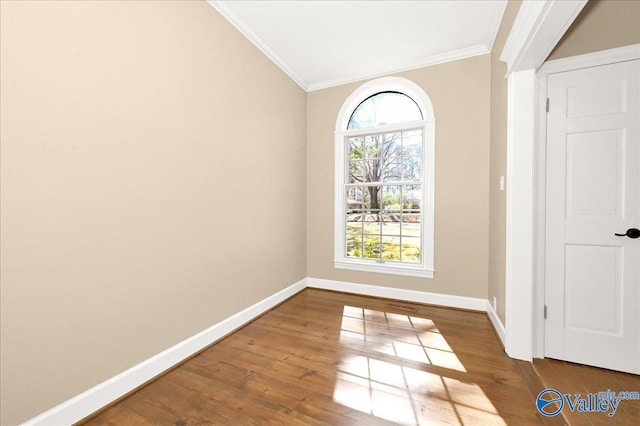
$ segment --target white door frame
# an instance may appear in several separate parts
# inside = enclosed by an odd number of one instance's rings
[[[546,126],[547,116],[546,111],[547,83],[549,75],[557,73],[610,64],[631,60],[640,59],[640,44],[628,46],[590,53],[551,61],[544,63],[537,75],[537,135],[535,155],[535,231],[534,238],[535,248],[534,257],[535,261],[534,278],[534,313],[543,313],[545,298],[545,255],[546,181],[546,147],[547,141]],[[543,315],[534,315],[534,333],[533,356],[537,358],[544,358],[545,349],[544,344],[544,335],[545,325]]]
[[[506,265],[505,277],[506,293],[505,307],[506,315],[506,336],[505,348],[508,355],[513,358],[531,361],[534,354],[534,336],[540,312],[534,311],[534,267],[537,263],[535,258],[534,221],[535,189],[534,184],[536,132],[536,72],[585,5],[587,0],[563,1],[536,1],[524,0],[506,42],[500,59],[507,63],[508,92],[507,145]]]

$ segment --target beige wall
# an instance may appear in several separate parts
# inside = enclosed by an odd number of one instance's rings
[[[570,27],[548,58],[550,60],[640,43],[640,0],[590,0]]]
[[[504,325],[505,322],[505,283],[506,223],[506,191],[500,190],[500,177],[506,175],[507,127],[507,96],[506,63],[499,61],[505,43],[521,5],[521,0],[516,1],[510,0],[507,5],[491,54],[491,106],[490,129],[490,179],[489,194],[490,206],[489,239],[488,299],[492,304],[495,296],[497,313]]]
[[[481,298],[487,298],[488,237],[489,129],[489,103],[490,57],[486,55],[396,74],[414,81],[424,89],[433,103],[436,121],[435,160],[436,165],[435,222],[435,279],[428,279],[340,270],[333,267],[334,203],[334,134],[337,115],[344,101],[362,82],[339,86],[309,93],[307,107],[307,180],[307,275],[312,277]]]
[[[205,2],[1,2],[1,251],[1,424],[14,424],[38,414],[305,277],[306,94]]]

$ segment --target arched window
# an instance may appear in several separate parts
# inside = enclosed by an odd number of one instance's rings
[[[348,123],[347,129],[362,129],[383,124],[394,124],[422,120],[423,118],[422,113],[414,100],[408,96],[402,93],[389,91],[376,93],[372,95],[360,103],[352,113]]]
[[[395,77],[386,77],[364,84],[346,100],[338,116],[336,127],[336,173],[335,254],[334,263],[337,268],[425,277],[433,277],[434,211],[434,118],[432,105],[427,95],[420,87],[408,80]]]

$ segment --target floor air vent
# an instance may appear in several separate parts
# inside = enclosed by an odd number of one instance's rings
[[[391,308],[402,310],[404,311],[417,312],[418,308],[414,306],[408,304],[400,303],[388,303],[387,306]]]

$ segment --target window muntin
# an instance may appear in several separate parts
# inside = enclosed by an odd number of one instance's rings
[[[432,105],[429,98],[421,88],[407,79],[396,77],[384,77],[364,84],[349,96],[341,108],[336,124],[335,155],[335,217],[334,264],[335,268],[432,278],[434,271],[434,149],[435,123]],[[394,110],[384,105],[383,98],[402,99],[408,114],[399,107],[395,108],[395,118],[377,111]],[[365,108],[376,108],[375,114],[364,115]]]
[[[377,93],[363,100],[355,109],[351,115],[346,129],[361,129],[368,128],[384,124],[394,124],[406,122],[423,120],[422,112],[414,100],[408,96],[402,93],[391,91],[387,91]]]
[[[423,130],[419,128],[398,132],[384,132],[359,136],[345,136],[345,164],[348,180],[344,187],[345,201],[345,254],[346,258],[388,262],[421,264],[422,230],[422,162]]]

